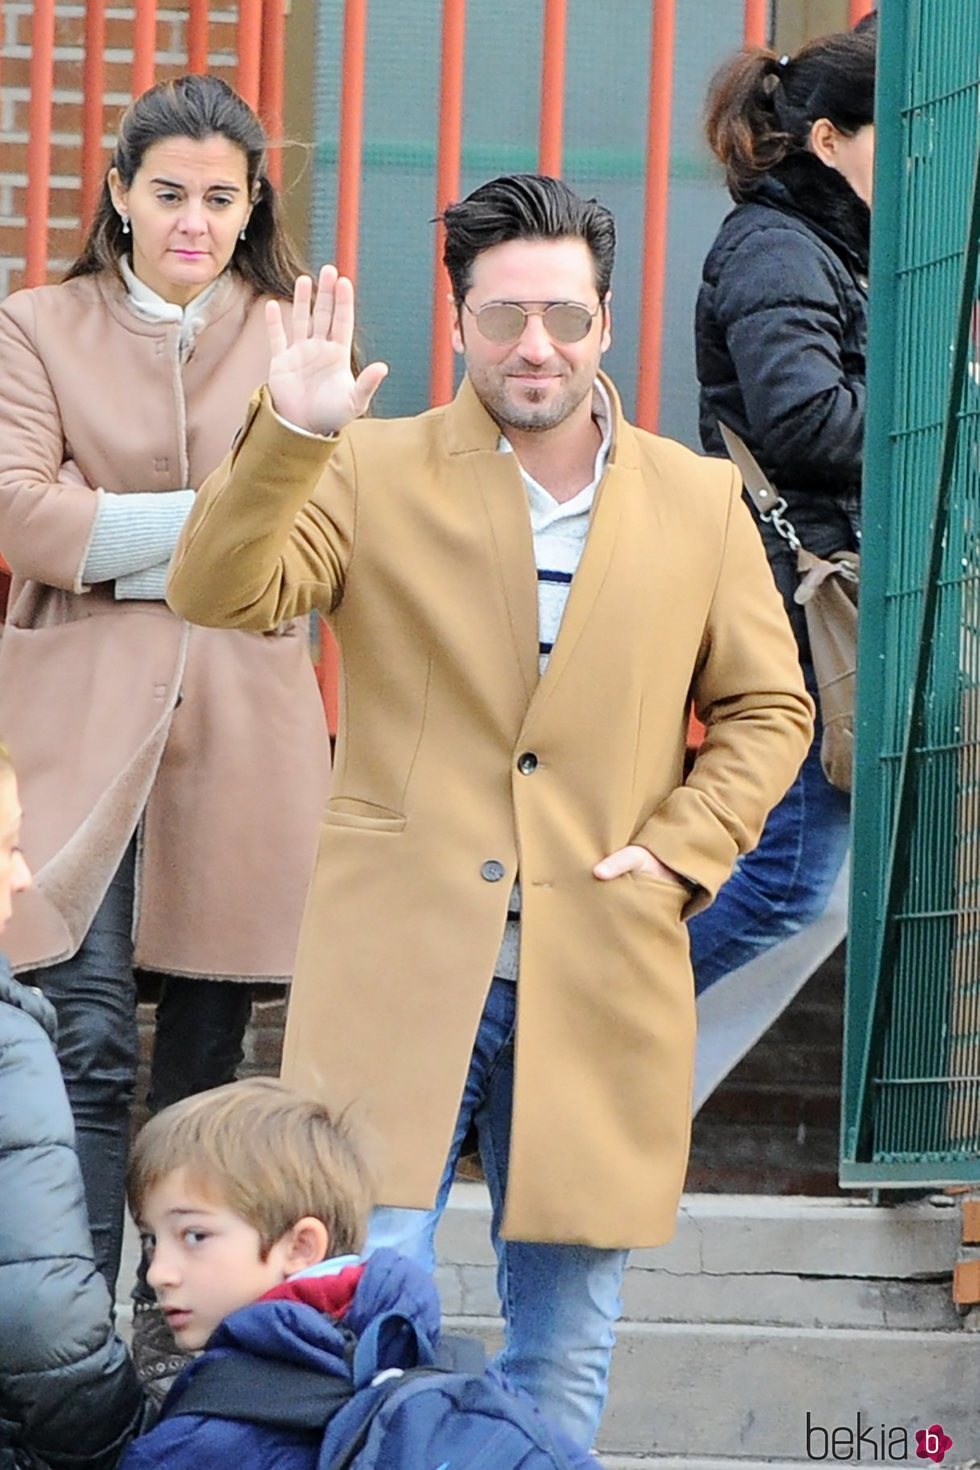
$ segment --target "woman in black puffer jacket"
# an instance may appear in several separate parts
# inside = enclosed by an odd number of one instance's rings
[[[107,1286],[94,1264],[71,1116],[53,1045],[54,1011],[43,997],[14,980],[0,954],[0,1470],[42,1465],[61,1470],[113,1470],[127,1441],[142,1428],[149,1412],[125,1346],[114,1334]],[[20,815],[16,783],[5,748],[0,744],[0,933],[9,918],[11,898],[30,883],[30,875],[18,846]]]
[[[701,440],[708,453],[725,454],[719,423],[739,433],[787,502],[787,514],[804,546],[820,555],[859,548],[865,400],[868,264],[874,129],[875,26],[866,24],[854,32],[816,39],[791,58],[759,48],[741,53],[717,74],[709,94],[706,121],[708,141],[722,163],[736,208],[725,219],[705,263],[695,318]],[[712,907],[689,924],[698,993],[821,915],[848,852],[849,798],[829,785],[819,765],[820,729],[797,783],[771,815],[759,848],[742,861]],[[771,525],[759,527],[795,632],[809,688],[816,691],[804,619],[792,596],[798,582],[794,553]]]

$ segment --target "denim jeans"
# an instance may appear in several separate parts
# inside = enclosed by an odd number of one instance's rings
[[[728,974],[804,928],[823,913],[848,852],[850,827],[850,801],[848,795],[829,784],[820,765],[821,728],[818,720],[813,743],[795,783],[769,816],[759,846],[742,858],[710,907],[690,919],[688,926],[696,990],[699,995]],[[812,667],[803,666],[810,692],[814,691]]]
[[[58,1054],[75,1122],[77,1150],[85,1188],[95,1259],[114,1297],[121,1252],[131,1109],[139,1060],[132,930],[134,894],[135,844],[130,845],[78,952],[70,960],[19,977],[42,988],[58,1014]],[[183,1097],[233,1079],[242,1057],[242,1041],[250,1014],[251,998],[249,985],[146,974],[160,983],[156,1038],[151,1069],[150,1106],[155,1111]]]
[[[508,1168],[514,1077],[516,987],[510,981],[493,980],[478,1031],[456,1127],[435,1207],[430,1211],[381,1207],[372,1216],[366,1252],[386,1245],[403,1253],[431,1272],[435,1269],[434,1235],[448,1197],[462,1143],[472,1122],[476,1128],[492,1206],[491,1237],[498,1264],[497,1286],[506,1328],[505,1344],[495,1363],[509,1382],[533,1395],[543,1413],[583,1449],[591,1446],[605,1404],[615,1325],[621,1312],[620,1287],[629,1252],[572,1245],[503,1241],[499,1234]]]

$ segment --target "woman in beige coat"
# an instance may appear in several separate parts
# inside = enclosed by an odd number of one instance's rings
[[[268,365],[264,301],[290,296],[299,267],[280,224],[276,198],[265,172],[265,137],[253,112],[216,78],[186,77],[147,92],[126,112],[97,214],[83,252],[62,284],[17,292],[0,307],[0,546],[14,573],[8,619],[0,651],[0,717],[20,772],[26,818],[22,845],[37,878],[8,931],[13,965],[42,987],[59,1012],[59,1052],[74,1112],[97,1261],[112,1287],[118,1272],[130,1108],[138,1059],[134,971],[150,974],[160,991],[150,1093],[155,1108],[234,1076],[250,1007],[250,982],[289,980],[328,770],[329,752],[303,618],[284,622],[266,634],[191,629],[162,600],[167,564],[197,487],[221,460]]]

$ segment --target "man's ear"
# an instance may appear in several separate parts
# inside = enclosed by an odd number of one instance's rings
[[[465,346],[462,333],[461,308],[451,292],[448,297],[452,313],[451,338],[454,351],[459,355],[463,355],[465,351]]]
[[[329,1236],[325,1224],[314,1217],[303,1217],[288,1230],[281,1243],[284,1248],[283,1267],[288,1276],[317,1264],[327,1258],[329,1247]]]
[[[608,290],[602,304],[602,323],[601,350],[604,354],[611,345],[612,339],[611,316],[611,308],[610,304],[612,292]]]

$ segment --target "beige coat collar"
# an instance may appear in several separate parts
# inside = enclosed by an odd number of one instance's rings
[[[618,394],[608,377],[600,375],[612,408],[612,448],[595,497],[591,525],[581,561],[572,584],[559,635],[544,675],[539,675],[537,575],[526,495],[516,457],[499,453],[499,426],[486,410],[466,377],[445,413],[446,444],[450,456],[470,455],[469,466],[476,479],[490,529],[527,711],[525,735],[566,668],[570,656],[587,623],[612,561],[624,495],[642,487],[636,433],[624,418]]]
[[[176,323],[148,320],[133,311],[126,285],[120,277],[104,272],[87,279],[102,298],[108,311],[116,323],[135,335],[157,337],[172,331]],[[252,299],[256,294],[246,282],[227,273],[216,284],[214,295],[209,297],[206,325],[210,327],[223,318],[234,305],[245,297]]]

